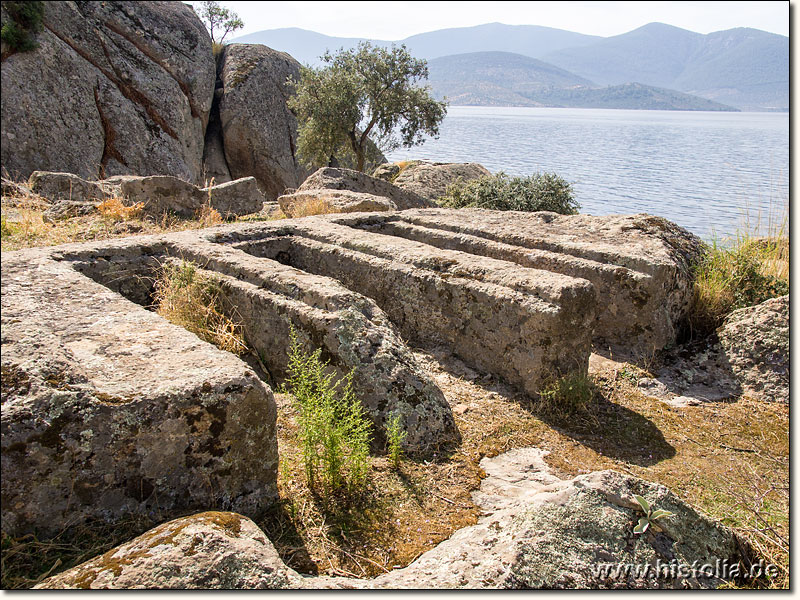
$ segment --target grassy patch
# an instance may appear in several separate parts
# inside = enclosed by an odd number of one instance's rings
[[[339,211],[325,198],[314,197],[294,202],[290,208],[291,218],[297,218],[316,215],[334,213]]]
[[[692,306],[689,312],[692,334],[701,336],[709,334],[721,325],[727,315],[736,309],[755,305],[766,300],[789,293],[789,248],[788,235],[783,233],[777,237],[757,238],[742,235],[726,246],[715,243],[707,247],[706,253],[696,269]]]
[[[200,272],[194,263],[183,261],[179,264],[170,262],[163,264],[155,284],[154,305],[157,313],[173,323],[179,325],[223,350],[240,356],[248,352],[241,324],[230,319],[223,310],[223,283],[218,279]]]

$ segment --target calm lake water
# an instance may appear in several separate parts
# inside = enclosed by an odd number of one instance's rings
[[[789,199],[789,115],[785,113],[739,113],[451,106],[441,128],[440,138],[411,149],[401,149],[388,155],[389,160],[427,159],[443,162],[479,162],[493,172],[504,171],[511,175],[527,175],[537,171],[554,171],[572,183],[582,212],[596,215],[645,212],[670,219],[706,239],[729,236],[748,222],[751,232],[760,221],[763,234],[770,214],[779,222]]]

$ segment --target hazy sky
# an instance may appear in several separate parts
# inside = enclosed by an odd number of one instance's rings
[[[335,36],[398,40],[415,34],[444,28],[470,26],[493,22],[540,25],[603,36],[617,35],[651,22],[661,22],[703,33],[739,27],[751,27],[789,36],[789,1],[722,2],[679,1],[671,2],[645,1],[598,2],[564,1],[499,2],[483,1],[440,2],[387,1],[377,2],[302,2],[282,1],[221,1],[220,4],[235,10],[245,22],[245,28],[235,34],[240,35],[266,29],[297,27]]]

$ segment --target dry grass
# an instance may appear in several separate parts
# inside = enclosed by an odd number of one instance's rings
[[[140,202],[130,206],[125,205],[122,199],[116,196],[113,196],[106,199],[99,204],[97,208],[99,214],[104,218],[113,221],[111,222],[130,221],[140,218],[144,207],[144,203]]]
[[[292,204],[290,210],[291,213],[290,218],[297,218],[338,212],[336,208],[325,198],[318,198],[316,197],[298,201]]]
[[[190,262],[184,261],[180,263],[167,262],[162,265],[155,283],[154,296],[154,306],[157,313],[173,323],[181,326],[219,348],[239,356],[248,352],[241,324],[228,317],[224,312],[222,283],[218,280],[202,273]]]
[[[1,235],[2,251],[16,250],[32,247],[56,245],[66,243],[104,240],[139,234],[154,234],[210,227],[224,222],[222,216],[207,203],[200,208],[194,219],[182,219],[167,213],[156,218],[143,212],[143,205],[139,203],[128,207],[119,197],[109,197],[101,202],[96,213],[51,223],[43,221],[43,212],[51,205],[49,201],[30,192],[22,183],[2,197],[2,224]]]

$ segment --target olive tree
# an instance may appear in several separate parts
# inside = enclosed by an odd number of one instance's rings
[[[288,105],[298,118],[299,125],[297,150],[301,159],[308,164],[327,164],[340,148],[350,146],[356,158],[356,169],[363,172],[366,156],[372,144],[384,151],[421,144],[427,135],[438,136],[440,124],[446,114],[446,103],[434,100],[428,87],[421,87],[417,84],[428,77],[427,62],[410,56],[405,46],[385,48],[363,42],[353,49],[341,49],[335,54],[327,52],[321,57],[325,64],[321,68],[301,67],[301,81],[287,81],[295,93]]]

